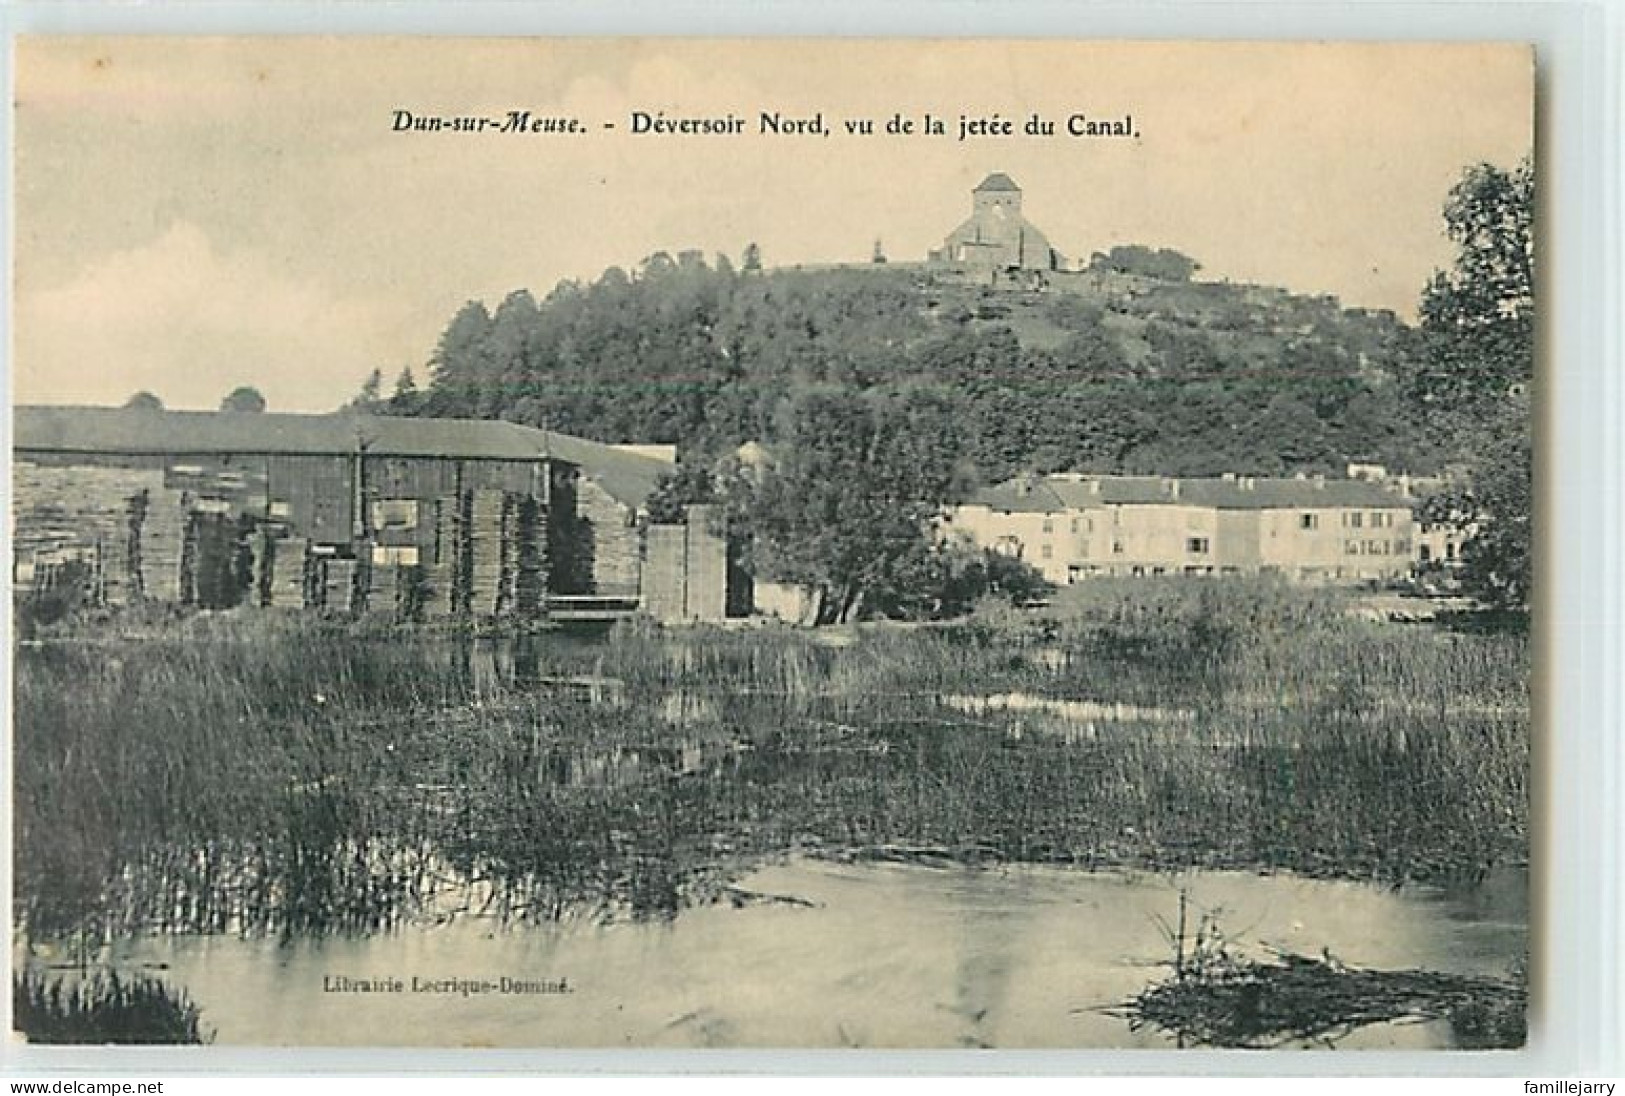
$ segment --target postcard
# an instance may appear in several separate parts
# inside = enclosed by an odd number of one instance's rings
[[[12,560],[14,1038],[32,1043],[584,1048],[1504,1048],[1524,1045],[1529,991],[1533,324],[1533,52],[1518,44],[23,36],[16,44]]]

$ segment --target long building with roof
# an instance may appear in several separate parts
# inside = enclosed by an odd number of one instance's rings
[[[667,619],[720,619],[725,600],[723,542],[699,521],[658,534],[651,554],[644,506],[671,463],[609,445],[502,421],[44,406],[23,406],[13,416],[13,588],[26,595],[71,583],[92,603],[171,602],[208,607],[256,605],[485,618],[542,616],[551,598],[597,596],[651,609]]]
[[[1385,482],[1318,477],[1270,478],[1238,476],[1207,478],[1065,474],[1019,477],[984,490],[945,516],[943,533],[1028,562],[1054,583],[1065,584],[1096,576],[1211,575],[1277,573],[1299,580],[1329,582],[1381,582],[1408,575],[1415,546],[1414,500]]]

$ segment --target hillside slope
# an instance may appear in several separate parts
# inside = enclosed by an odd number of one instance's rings
[[[1398,395],[1414,333],[1391,314],[1342,309],[1333,298],[1296,296],[1279,289],[1150,277],[1104,270],[983,280],[919,266],[888,265],[744,272],[688,253],[653,256],[633,274],[613,268],[591,284],[563,283],[538,303],[526,290],[510,294],[493,313],[473,301],[450,320],[430,364],[427,389],[404,385],[392,399],[362,401],[392,413],[500,417],[602,440],[675,443],[686,456],[716,455],[749,440],[772,440],[787,400],[807,391],[930,387],[957,409],[967,461],[988,481],[1022,470],[1067,469],[1185,474],[1339,471],[1350,460],[1424,471],[1432,462]]]

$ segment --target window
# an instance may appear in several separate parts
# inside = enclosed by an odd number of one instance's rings
[[[1048,544],[1043,544],[1040,553],[1041,558],[1047,560],[1052,559],[1053,555],[1053,550],[1052,546]]]
[[[372,561],[375,566],[416,566],[419,562],[419,549],[415,546],[392,546],[378,545],[373,548]]]
[[[1070,532],[1075,535],[1079,533],[1080,529],[1080,520],[1077,518],[1072,518],[1070,524]]]
[[[418,525],[418,502],[414,499],[382,499],[374,502],[372,509],[373,525],[375,529],[415,529]]]
[[[1299,526],[1301,530],[1313,530],[1318,529],[1319,525],[1318,515],[1313,513],[1304,513],[1300,515]]]
[[[1119,541],[1113,541],[1112,553],[1120,555],[1124,553],[1124,547],[1123,542]]]
[[[1346,542],[1345,550],[1347,555],[1355,555],[1359,554],[1360,545],[1358,541],[1350,540]]]
[[[1046,518],[1042,524],[1042,532],[1046,534],[1054,533],[1054,523],[1052,519]]]
[[[1362,527],[1364,514],[1358,512],[1354,512],[1346,515],[1349,520],[1350,527],[1358,529]]]
[[[1209,550],[1209,539],[1205,537],[1192,537],[1187,539],[1186,544],[1186,549],[1189,554],[1207,554]]]

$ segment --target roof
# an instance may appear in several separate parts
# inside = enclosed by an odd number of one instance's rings
[[[675,471],[674,464],[587,439],[513,424],[504,424],[539,438],[547,453],[578,466],[585,477],[592,480],[623,505],[636,509],[643,507],[663,477]]]
[[[991,173],[974,189],[973,193],[982,192],[1020,192],[1020,187],[1007,175],[1003,173]]]
[[[1093,476],[1061,475],[1012,480],[985,489],[974,496],[971,503],[1007,512],[1048,513],[1113,505],[1183,505],[1233,510],[1348,508],[1412,508],[1413,500],[1381,484],[1363,480],[1275,478],[1256,477],[1171,479],[1154,476]]]
[[[19,406],[14,409],[13,446],[19,450],[96,453],[152,454],[251,453],[291,455],[352,454],[362,447],[371,455],[465,459],[533,460],[545,456],[572,463],[624,505],[640,508],[671,464],[596,442],[499,420],[408,418],[347,413],[305,414],[150,410],[75,406]]]

